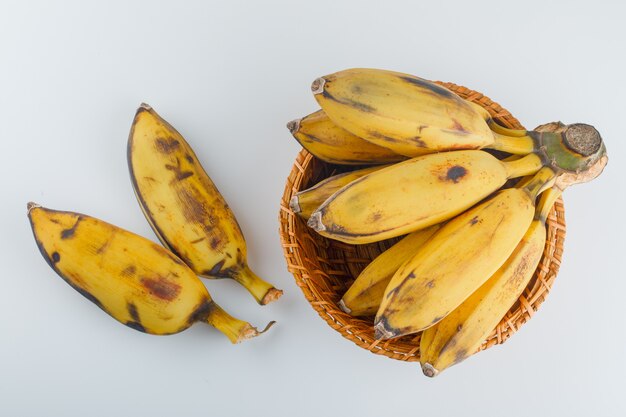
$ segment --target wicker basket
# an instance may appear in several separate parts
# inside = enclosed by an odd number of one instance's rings
[[[293,194],[308,187],[321,180],[342,171],[345,167],[323,163],[303,149],[297,157],[287,180],[279,214],[281,242],[288,267],[305,297],[322,318],[336,331],[359,346],[374,353],[409,362],[418,361],[420,333],[383,341],[374,339],[373,323],[371,318],[355,318],[345,313],[338,307],[337,303],[356,277],[372,259],[396,242],[398,238],[366,245],[351,245],[322,237],[307,227],[306,223],[290,210],[289,202]],[[544,300],[550,290],[560,265],[565,235],[564,203],[559,198],[547,220],[547,241],[542,258],[533,278],[523,294],[480,348],[485,349],[504,342],[532,317]],[[455,84],[438,82],[466,99],[475,102],[485,108],[502,125],[512,128],[523,128],[517,119],[499,105],[480,93]]]

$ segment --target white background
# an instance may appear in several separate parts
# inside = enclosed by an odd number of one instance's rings
[[[0,289],[0,416],[339,416],[421,415],[540,416],[624,416],[625,335],[624,300],[624,160],[625,33],[623,2],[581,1],[508,3],[475,1],[452,3],[406,1],[211,2],[117,1],[36,2],[0,1],[0,174],[1,182],[0,251],[3,270]],[[308,305],[286,269],[279,241],[277,218],[284,182],[299,148],[284,126],[286,122],[317,109],[308,86],[318,76],[356,66],[386,68],[469,86],[502,103],[528,127],[555,120],[593,123],[604,136],[611,160],[599,180],[566,191],[567,235],[563,266],[551,295],[535,317],[506,344],[472,358],[432,380],[423,377],[418,367],[372,354],[353,345],[327,326]],[[155,240],[136,202],[127,173],[126,141],[134,111],[142,100],[150,104],[184,134],[237,215],[249,243],[251,266],[286,292],[277,304],[260,308],[235,282],[206,282],[215,298],[231,312],[260,326],[273,318],[279,322],[267,335],[234,347],[213,328],[200,324],[169,338],[144,335],[117,323],[65,284],[44,262],[33,241],[25,210],[30,199],[49,207],[88,213]]]

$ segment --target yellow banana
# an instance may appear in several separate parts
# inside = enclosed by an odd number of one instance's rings
[[[399,161],[407,158],[384,147],[379,146],[358,137],[334,124],[323,111],[320,110],[301,119],[290,121],[287,126],[293,136],[305,149],[318,158],[329,163],[348,165],[379,164]]]
[[[545,220],[555,200],[561,192],[552,187],[541,195],[534,219],[526,233],[506,262],[477,290],[465,301],[438,323],[424,331],[420,345],[420,359],[425,375],[432,377],[447,368],[460,362],[475,353],[525,289],[539,263],[544,249],[546,237]]]
[[[130,327],[143,332],[160,335],[173,334],[184,330],[196,322],[205,322],[222,331],[234,344],[262,333],[248,323],[232,317],[214,302],[206,289],[194,272],[172,253],[147,239],[90,216],[71,212],[50,210],[29,202],[28,213],[35,239],[42,255],[55,272],[80,293],[118,321]]]
[[[571,169],[566,165],[573,160],[564,157],[565,153],[573,151],[588,157],[597,151],[601,143],[599,134],[592,126],[581,124],[563,126],[564,132],[540,134],[534,131],[507,129],[497,124],[484,109],[477,105],[464,100],[446,88],[418,77],[396,72],[372,69],[350,69],[316,79],[311,86],[316,99],[329,118],[338,126],[372,143],[389,149],[399,154],[412,157],[435,152],[464,149],[490,148],[517,154],[539,153],[545,161],[553,161],[562,168]]]
[[[390,281],[375,319],[375,331],[377,339],[385,339],[417,332],[434,325],[446,316],[466,299],[488,279],[507,259],[528,229],[533,218],[535,199],[539,192],[554,182],[555,172],[547,167],[541,169],[530,183],[523,188],[513,188],[500,191],[489,199],[451,220],[434,234],[429,241],[418,250],[417,254],[400,268]]]
[[[409,234],[374,259],[359,275],[354,282],[343,296],[339,303],[340,309],[353,316],[366,316],[375,315],[380,305],[386,288],[393,275],[404,263],[413,257],[418,249],[439,229],[440,225],[432,226]]]
[[[452,218],[503,186],[507,179],[534,173],[541,168],[542,162],[538,156],[531,154],[515,161],[503,162],[484,151],[476,150],[466,150],[439,153],[414,158],[366,175],[342,188],[311,214],[307,224],[323,236],[353,244],[368,243],[402,235]]]
[[[299,192],[294,195],[290,201],[290,208],[302,218],[308,219],[313,211],[314,211],[333,194],[353,181],[381,168],[385,166],[376,166],[338,174],[330,177],[305,190]]]
[[[208,278],[231,278],[242,284],[260,304],[266,304],[281,297],[282,292],[256,275],[247,265],[247,251],[244,237],[234,215],[214,184],[204,170],[190,146],[180,134],[148,105],[142,104],[137,111],[130,134],[128,145],[128,162],[132,183],[138,200],[145,215],[161,242],[184,261],[195,273]]]

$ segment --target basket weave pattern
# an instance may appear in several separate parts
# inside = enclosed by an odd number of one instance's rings
[[[374,353],[409,362],[419,361],[419,347],[420,333],[383,341],[374,339],[373,318],[357,318],[344,313],[337,304],[354,279],[376,256],[396,242],[398,238],[365,245],[351,245],[322,237],[308,227],[305,222],[290,210],[289,201],[295,193],[345,169],[340,166],[323,163],[303,149],[298,155],[286,183],[279,214],[281,241],[288,268],[305,297],[322,318],[336,331],[359,346]],[[504,342],[532,317],[549,293],[560,266],[565,235],[565,223],[563,202],[559,197],[547,220],[547,240],[541,261],[532,279],[524,292],[480,348],[485,349]],[[508,128],[523,129],[519,121],[499,105],[480,93],[451,83],[437,82],[460,96],[485,108],[497,122]]]

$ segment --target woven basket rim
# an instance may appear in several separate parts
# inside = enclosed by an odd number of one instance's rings
[[[294,193],[306,187],[305,175],[311,174],[314,165],[319,166],[329,165],[318,160],[303,148],[297,156],[286,183],[279,211],[280,238],[288,268],[307,301],[326,323],[346,338],[362,348],[394,359],[412,362],[419,361],[419,334],[383,341],[374,339],[372,326],[363,319],[350,316],[342,311],[336,303],[342,294],[333,293],[333,285],[338,277],[349,280],[351,274],[337,260],[322,256],[332,249],[333,253],[345,252],[351,254],[354,246],[324,238],[307,228],[305,223],[294,214],[288,206]],[[534,315],[549,293],[561,263],[566,228],[563,201],[559,198],[551,211],[546,223],[547,237],[543,255],[533,277],[525,291],[483,344],[481,350],[503,343]],[[524,128],[518,120],[507,110],[481,93],[453,83],[435,81],[465,99],[477,103],[487,110],[496,121],[506,127],[518,129]]]

